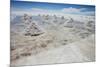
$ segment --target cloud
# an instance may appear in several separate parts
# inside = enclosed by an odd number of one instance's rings
[[[32,8],[31,10],[35,12],[47,13],[49,13],[58,12],[55,10],[45,9],[37,8]]]
[[[51,9],[47,9],[37,8],[32,7],[34,8],[25,9],[17,8],[11,8],[11,12],[14,13],[22,15],[24,13],[31,13],[33,15],[38,13],[39,15],[39,13],[42,14],[53,14],[57,13],[55,14],[64,13],[59,10],[53,9],[55,10]]]
[[[63,8],[61,11],[65,13],[74,14],[87,15],[95,15],[95,12],[93,11],[86,11],[86,8],[76,8],[71,7],[67,8]]]
[[[84,8],[76,8],[71,7],[67,8],[63,8],[62,11],[68,13],[79,13],[83,11],[84,10],[86,9]]]
[[[53,14],[59,15],[70,14],[74,14],[78,15],[76,14],[81,15],[95,15],[95,12],[93,11],[86,11],[86,8],[76,8],[70,7],[68,8],[64,8],[61,10],[55,10],[45,9],[37,8],[23,9],[14,9],[13,8],[12,13],[18,15],[22,15],[26,13],[32,15],[44,14],[55,15]]]
[[[32,11],[40,11],[38,12],[48,11],[43,9],[37,8],[31,8]]]
[[[16,9],[12,10],[12,12],[10,13],[18,15],[22,15],[26,13],[32,15],[45,14],[53,15],[56,14],[62,14],[58,12],[59,11],[45,9],[37,8],[32,8],[30,9],[20,9],[14,10]]]

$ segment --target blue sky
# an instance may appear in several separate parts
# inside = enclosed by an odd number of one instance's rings
[[[94,15],[95,13],[95,6],[89,5],[82,5],[68,4],[56,3],[52,3],[38,2],[30,2],[20,1],[16,1],[12,0],[11,3],[11,10],[14,11],[28,11],[33,12],[31,11],[35,12],[33,11],[40,12],[38,11],[43,12],[50,12],[50,10],[53,14],[53,12],[57,12],[60,13],[61,12],[65,14],[69,13],[70,14],[75,14],[88,15]]]

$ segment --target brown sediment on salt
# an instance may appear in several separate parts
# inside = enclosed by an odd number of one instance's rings
[[[21,39],[23,39],[23,40],[21,40],[19,39],[20,37],[18,37],[18,39],[15,39],[18,40],[18,42],[16,42],[16,46],[13,47],[13,46],[11,46],[11,62],[17,61],[19,59],[21,58],[27,57],[32,55],[36,55],[44,50],[46,50],[47,47],[49,46],[49,44],[51,44],[53,41],[52,37],[49,37],[49,36],[45,37],[46,35],[38,37],[35,40],[34,37],[30,37],[30,39],[29,40],[25,36],[22,36],[22,38]],[[32,38],[32,39],[31,39]],[[24,40],[24,41],[23,41]]]

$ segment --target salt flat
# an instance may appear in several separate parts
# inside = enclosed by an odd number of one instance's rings
[[[33,55],[26,58],[23,58],[19,60],[15,63],[12,64],[16,65],[32,65],[43,64],[47,64],[62,63],[71,63],[82,62],[86,62],[95,61],[95,56],[94,52],[95,54],[94,50],[95,52],[94,39],[94,35],[91,36],[83,40],[73,43],[63,46],[56,48],[52,48],[48,50],[46,50],[36,55]],[[89,42],[91,41],[94,43]]]
[[[85,62],[90,62],[95,61],[95,39],[94,20],[93,16],[89,16],[89,18],[86,17],[88,16],[82,16],[85,18],[81,21],[78,20],[80,19],[75,19],[80,17],[78,16],[74,16],[72,17],[71,15],[66,17],[60,16],[52,16],[46,15],[48,16],[43,15],[45,16],[35,16],[31,18],[34,18],[28,21],[24,20],[23,21],[23,16],[18,17],[16,16],[14,20],[10,21],[12,22],[11,29],[11,65],[29,65],[46,64],[63,63],[68,63]],[[20,24],[19,22],[20,20]],[[36,35],[37,34],[39,35]]]

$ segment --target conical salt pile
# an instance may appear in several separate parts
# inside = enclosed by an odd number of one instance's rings
[[[33,21],[32,16],[30,16],[26,14],[24,14],[23,18],[23,22],[25,27],[24,34],[27,36],[37,36],[43,33],[43,31],[39,29],[39,26],[37,26],[35,21]]]

